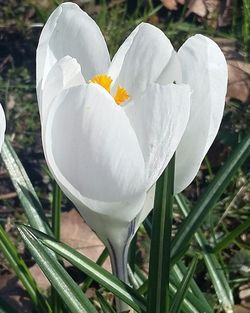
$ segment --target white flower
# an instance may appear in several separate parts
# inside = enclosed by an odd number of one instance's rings
[[[37,92],[41,118],[43,147],[48,166],[65,194],[71,199],[87,222],[98,234],[105,243],[117,249],[130,237],[151,208],[154,195],[154,184],[167,165],[176,150],[176,178],[175,189],[178,193],[189,184],[196,174],[202,160],[217,132],[222,117],[226,87],[227,73],[225,59],[219,48],[212,40],[200,35],[191,36],[176,54],[168,38],[157,28],[149,24],[142,23],[134,30],[121,46],[111,62],[104,38],[95,22],[74,3],[64,3],[53,12],[42,31],[37,51]],[[189,119],[190,102],[191,100],[191,115]]]
[[[0,152],[4,141],[5,132],[6,128],[6,121],[4,112],[2,107],[0,103]]]

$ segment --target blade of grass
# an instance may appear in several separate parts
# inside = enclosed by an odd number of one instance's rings
[[[175,157],[173,157],[168,166],[159,179],[156,186],[155,203],[154,202],[153,218],[150,253],[148,295],[147,312],[152,313],[169,313],[169,283],[170,261],[172,222],[173,191],[174,181],[174,177]]]
[[[136,233],[132,240],[131,244],[130,244],[128,260],[129,260],[129,264],[132,271],[133,273],[135,270],[135,262],[136,258],[137,242],[137,233]]]
[[[190,283],[195,271],[197,265],[198,259],[197,255],[196,257],[194,257],[190,266],[180,285],[180,287],[177,292],[173,299],[170,310],[170,313],[179,313],[181,309],[181,306],[186,294]]]
[[[179,255],[179,251],[183,250],[184,246],[189,242],[200,226],[209,212],[214,206],[230,182],[233,177],[244,162],[250,154],[250,134],[248,134],[238,145],[225,163],[209,185],[206,191],[200,198],[198,202],[182,223],[178,230],[178,231],[172,242],[171,258],[175,258],[176,255]]]
[[[23,240],[28,248],[34,259],[37,263],[43,272],[60,295],[66,305],[71,313],[98,313],[94,307],[80,288],[73,280],[70,276],[64,269],[60,263],[56,261],[56,260],[52,255],[47,252],[47,250],[41,242],[37,240],[27,227],[20,225],[18,229]]]
[[[60,227],[61,213],[61,209],[62,193],[56,181],[54,181],[53,184],[53,192],[52,211],[52,230],[54,234],[54,236],[56,240],[60,240]]]
[[[109,255],[107,248],[105,248],[99,257],[96,262],[97,265],[102,266],[105,261]],[[89,276],[84,280],[82,289],[85,293],[86,291],[91,285],[93,281],[93,279]]]
[[[139,281],[140,279],[141,285],[147,278],[146,273],[141,270],[138,266],[138,265],[135,264],[135,272],[138,277]]]
[[[96,295],[99,302],[101,306],[103,313],[116,313],[116,312],[106,300],[101,294],[100,292],[96,291]]]
[[[141,18],[135,20],[135,25],[137,25],[144,21],[148,20],[151,16],[155,15],[156,13],[162,9],[163,5],[161,4],[159,5],[152,10],[147,13]]]
[[[249,0],[243,0],[243,23],[242,28],[243,40],[245,48],[245,50],[249,52],[250,42],[250,5]]]
[[[203,257],[213,284],[218,298],[224,308],[227,312],[233,312],[232,306],[233,308],[234,302],[232,292],[224,273],[218,260],[214,254],[208,252],[206,248],[208,244],[205,238],[199,229],[195,235],[195,238],[198,243],[202,249],[203,253]],[[181,210],[185,217],[187,216],[190,210],[185,201],[184,196],[180,195],[176,195],[175,198],[177,204]]]
[[[26,225],[24,229],[28,229],[34,236],[40,240],[40,242],[68,261],[77,268],[82,271],[87,275],[111,292],[120,299],[125,302],[137,312],[145,312],[146,308],[146,302],[144,298],[137,292],[126,284],[121,281],[116,277],[89,259],[65,244],[57,241],[51,237]]]
[[[41,204],[31,183],[27,175],[23,166],[7,138],[5,138],[5,141],[2,147],[1,156],[6,167],[10,175],[13,184],[31,226],[51,235],[53,235],[48,222],[46,218]]]
[[[242,224],[241,224],[234,229],[227,235],[221,240],[219,241],[213,249],[213,253],[217,253],[223,249],[224,249],[229,246],[228,245],[232,243],[246,230],[250,227],[250,218],[249,218]]]
[[[214,313],[214,310],[208,306],[207,306],[206,302],[203,301],[202,298],[197,298],[194,294],[189,291],[188,291],[185,296],[181,306],[182,310],[186,313],[202,313],[200,312],[209,313]],[[173,299],[179,288],[181,282],[175,277],[171,274],[170,277],[170,286],[169,290],[171,299]],[[142,294],[146,294],[148,289],[148,280],[146,280],[143,284],[137,291],[141,293]]]
[[[192,294],[198,298],[200,302],[202,302],[204,307],[206,307],[205,313],[206,312],[212,312],[212,310],[205,297],[199,288],[194,280],[192,279],[189,287]],[[186,266],[179,260],[177,263],[172,260],[172,274],[174,274],[178,280],[179,284],[180,283],[184,275],[184,274],[187,270]],[[146,225],[144,222],[144,226],[149,238],[151,238],[151,234],[152,224],[149,217],[148,216],[146,220]],[[145,294],[147,291],[147,282],[145,282],[138,290],[141,294]]]
[[[8,262],[18,278],[21,282],[29,295],[34,306],[41,312],[48,313],[52,311],[49,305],[43,297],[38,288],[29,270],[24,262],[20,257],[15,247],[7,234],[4,230],[0,224],[0,250]]]
[[[181,305],[181,309],[183,313],[208,313],[214,313],[214,310],[212,309],[208,309],[200,299],[195,297],[192,293],[188,292]],[[179,286],[179,283],[173,281],[172,277],[170,275],[170,295],[172,299],[173,299],[178,290]]]
[[[128,271],[128,275],[129,281],[131,285],[134,289],[138,289],[140,285],[139,284],[139,283],[136,278],[136,277],[129,264],[127,265]]]
[[[53,181],[53,190],[52,211],[52,229],[54,236],[56,240],[60,240],[60,229],[61,213],[61,209],[62,193],[56,181]],[[52,287],[51,294],[51,304],[53,312],[54,313],[60,313],[62,310],[62,305],[60,297],[55,289],[55,288]]]

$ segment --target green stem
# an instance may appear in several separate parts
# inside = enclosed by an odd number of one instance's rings
[[[52,212],[52,229],[54,236],[56,240],[60,241],[60,229],[61,213],[61,209],[62,193],[56,181],[54,181],[53,184],[53,191]],[[54,288],[52,288],[51,293],[51,297],[52,307],[53,313],[61,313],[62,311],[62,305],[60,297],[57,292]]]
[[[107,246],[109,253],[111,262],[112,272],[113,274],[123,282],[127,284],[129,284],[128,277],[128,271],[127,267],[128,259],[128,251],[131,240],[130,239],[132,238],[128,238],[128,240],[119,246],[117,246],[114,248],[111,244]],[[124,302],[120,299],[116,297],[116,311],[119,313],[130,311],[130,307]]]
[[[173,157],[168,166],[159,179],[156,186],[156,191],[153,215],[153,222],[151,242],[151,248],[150,255],[148,293],[147,313],[169,313],[169,284],[170,262],[170,253],[171,249],[170,245],[171,241],[172,223],[173,194],[174,180],[175,157]]]

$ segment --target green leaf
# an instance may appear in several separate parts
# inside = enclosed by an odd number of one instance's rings
[[[60,240],[60,227],[61,211],[62,193],[62,192],[56,181],[53,181],[53,192],[52,211],[52,229],[55,239]]]
[[[43,209],[34,189],[19,159],[7,138],[5,138],[5,141],[2,147],[1,154],[4,163],[8,171],[13,184],[22,205],[24,209],[28,219],[31,226],[40,230],[44,232],[52,235],[50,227],[44,213]]]
[[[70,276],[64,269],[60,263],[53,257],[41,243],[38,239],[36,239],[28,227],[22,225],[17,227],[22,238],[28,248],[34,259],[53,286],[57,291],[66,305],[71,313],[98,313],[94,307],[80,288],[73,280]]]
[[[181,305],[181,310],[185,313],[214,313],[214,310],[206,306],[206,303],[192,294],[192,293],[188,291]],[[176,280],[170,274],[170,295],[172,299],[173,299],[177,292],[179,288],[180,283]]]
[[[141,295],[126,284],[122,282],[116,277],[89,259],[65,244],[57,241],[51,237],[47,236],[47,235],[27,226],[25,228],[36,237],[40,239],[41,243],[52,250],[59,255],[64,258],[72,264],[77,268],[82,271],[115,295],[126,303],[136,311],[139,312],[143,312],[146,310],[146,306],[145,299]]]
[[[96,291],[96,295],[99,302],[101,306],[103,313],[116,313],[114,309],[111,306],[101,294],[100,292]]]
[[[137,233],[136,233],[133,238],[130,245],[129,249],[129,253],[128,258],[130,267],[133,273],[135,270],[136,257],[137,245]]]
[[[214,313],[214,310],[207,305],[206,301],[205,301],[201,298],[196,297],[194,294],[189,291],[188,290],[183,300],[181,307],[184,313],[200,313],[202,312],[207,313]],[[172,272],[170,275],[170,287],[169,291],[171,299],[173,299],[178,290],[180,285],[180,281]],[[143,285],[137,291],[142,290],[144,294],[145,293],[147,292],[148,286],[148,280],[143,283]]]
[[[205,308],[203,312],[213,312],[205,297],[199,288],[194,280],[192,279],[189,287],[190,291],[190,294],[195,296],[197,300],[198,299],[199,299],[199,303],[202,303],[202,307]],[[177,286],[181,281],[187,270],[186,266],[179,260],[175,265],[174,261],[172,267],[171,272],[173,277],[174,275],[176,282]],[[151,234],[152,224],[149,217],[148,216],[146,220],[146,225],[144,222],[144,226],[149,238],[151,238]],[[144,294],[148,291],[147,290],[148,281],[147,281],[143,283],[143,284],[138,290],[139,293]],[[190,302],[186,299],[186,303],[189,303],[189,307],[190,306],[191,306]]]
[[[195,271],[197,265],[198,259],[198,257],[194,257],[190,266],[185,276],[184,276],[179,288],[175,296],[174,296],[172,304],[171,303],[170,313],[179,313],[181,309],[181,306],[186,294],[190,283]]]
[[[57,240],[60,240],[60,231],[61,213],[61,209],[62,193],[59,186],[58,185],[54,179],[53,184],[53,190],[52,211],[52,229],[54,236]],[[54,313],[61,313],[62,309],[62,303],[60,298],[57,292],[54,288],[52,288],[51,293],[51,304],[53,312]]]
[[[238,226],[234,229],[220,241],[219,241],[213,249],[213,253],[216,253],[223,249],[224,249],[229,246],[228,245],[232,243],[246,230],[250,227],[250,218],[243,223]]]
[[[107,248],[105,248],[99,257],[96,262],[96,264],[102,266],[105,261],[109,255]],[[83,287],[82,290],[85,291],[90,287],[93,281],[93,279],[89,276],[87,277],[86,278],[83,283]]]
[[[15,247],[4,230],[0,224],[0,250],[8,262],[18,278],[22,283],[25,289],[28,293],[35,307],[41,312],[47,313],[52,312],[50,307],[41,294],[29,270],[24,262],[20,257]]]
[[[199,229],[195,235],[195,238],[198,243],[202,249],[203,253],[203,257],[216,292],[217,296],[219,300],[226,312],[233,312],[234,301],[232,292],[226,277],[218,260],[214,254],[209,252],[206,248],[208,244],[205,238]],[[185,201],[184,196],[180,195],[175,196],[176,201],[184,216],[187,216],[190,211]]]
[[[172,222],[173,193],[175,161],[174,155],[166,169],[158,180],[156,186],[155,200],[153,214],[153,219],[151,239],[150,254],[149,273],[148,298],[147,311],[156,313],[169,312],[169,285],[170,261]]]
[[[140,285],[136,275],[132,270],[129,264],[127,264],[128,274],[129,281],[132,286],[134,289],[138,289]]]
[[[233,152],[229,158],[221,168],[202,196],[200,198],[196,205],[188,215],[179,228],[177,233],[172,242],[171,258],[175,258],[176,255],[179,255],[179,251],[181,251],[191,239],[194,235],[202,223],[209,212],[215,205],[218,200],[230,182],[233,177],[244,162],[250,154],[250,134],[248,134],[238,145]]]

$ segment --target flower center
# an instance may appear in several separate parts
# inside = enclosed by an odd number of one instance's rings
[[[95,83],[98,84],[104,88],[110,93],[111,93],[111,85],[112,81],[113,81],[111,77],[105,74],[97,74],[99,75],[95,75],[89,82]],[[125,88],[119,85],[118,86],[115,94],[113,97],[115,101],[119,106],[121,104],[130,98]]]

